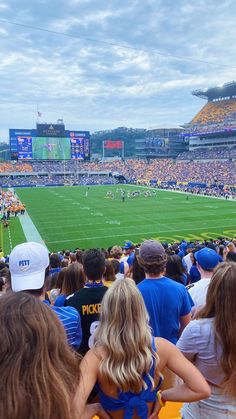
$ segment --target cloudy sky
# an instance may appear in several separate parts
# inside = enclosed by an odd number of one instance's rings
[[[54,122],[62,116],[68,129],[87,129],[93,132],[97,130],[113,128],[118,126],[139,127],[173,127],[190,121],[194,115],[203,105],[204,101],[191,95],[192,90],[216,85],[236,79],[236,31],[235,27],[236,5],[234,0],[91,0],[0,0],[0,140],[8,139],[8,128],[31,128],[35,126],[37,105],[42,114],[42,121]],[[21,26],[10,24],[5,21],[16,23]],[[41,28],[47,31],[35,29]]]

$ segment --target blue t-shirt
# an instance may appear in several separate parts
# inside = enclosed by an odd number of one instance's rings
[[[79,349],[82,339],[82,335],[81,320],[80,315],[76,309],[72,307],[57,307],[50,305],[50,303],[46,300],[44,300],[44,304],[45,303],[50,306],[50,307],[57,315],[59,319],[62,323],[65,329],[67,337],[68,342],[75,350]]]
[[[192,267],[190,269],[190,276],[191,278],[190,283],[194,283],[200,280],[201,279],[201,275],[199,271],[198,270],[196,265],[192,265]]]
[[[179,338],[179,327],[180,317],[185,316],[191,312],[191,309],[194,304],[184,285],[176,282],[166,277],[162,277],[157,279],[145,279],[137,285],[143,297],[149,316],[150,320],[149,322],[155,337],[161,337],[166,339],[175,344]]]
[[[65,303],[66,299],[66,296],[62,294],[60,294],[56,299],[54,305],[54,307],[63,307]]]

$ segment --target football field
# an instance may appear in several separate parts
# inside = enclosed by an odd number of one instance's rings
[[[236,236],[236,202],[191,195],[182,194],[166,191],[156,190],[156,196],[144,197],[143,192],[148,189],[129,185],[116,185],[114,186],[100,186],[78,187],[21,188],[15,190],[19,197],[26,206],[28,213],[50,251],[58,251],[62,249],[67,249],[99,247],[106,247],[118,244],[123,245],[125,240],[132,240],[135,244],[148,238],[154,238],[163,241],[171,241],[180,240],[184,238],[188,240],[208,238],[215,238],[221,235],[231,237]],[[19,227],[19,238],[15,223],[20,221],[11,220],[10,230],[15,227],[11,243],[15,244],[24,240],[22,232]],[[132,191],[140,190],[142,195],[134,198],[127,198],[127,190]],[[122,201],[119,189],[121,187],[126,190],[125,202]],[[115,197],[114,199],[106,198],[107,191],[112,191]],[[4,232],[4,245],[8,250],[7,235]]]

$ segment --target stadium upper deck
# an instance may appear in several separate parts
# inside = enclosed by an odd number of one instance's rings
[[[184,137],[190,137],[189,149],[192,150],[202,147],[234,147],[236,144],[236,82],[232,82],[213,88],[192,91],[192,94],[200,98],[206,99],[208,102],[197,114],[190,123],[185,125],[185,130]],[[196,139],[191,139],[191,137],[196,137]]]

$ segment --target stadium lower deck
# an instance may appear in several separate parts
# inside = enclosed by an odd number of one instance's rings
[[[129,239],[136,243],[148,238],[152,238],[170,242],[185,239],[189,240],[216,238],[222,235],[232,237],[236,235],[236,202],[226,200],[160,190],[156,190],[156,196],[149,196],[145,197],[143,192],[152,189],[148,188],[128,185],[117,185],[113,186],[67,187],[33,188],[20,188],[16,190],[21,201],[25,203],[29,215],[50,251],[58,251],[65,248],[69,249],[99,247],[107,247],[116,244],[120,244]],[[20,220],[11,218],[9,228],[3,232],[4,252],[8,253],[12,247],[25,240],[24,234],[20,225]],[[140,191],[140,196],[132,198],[127,197],[128,191]],[[125,189],[125,198],[123,203],[120,188]],[[114,199],[106,197],[108,190],[113,193]]]

